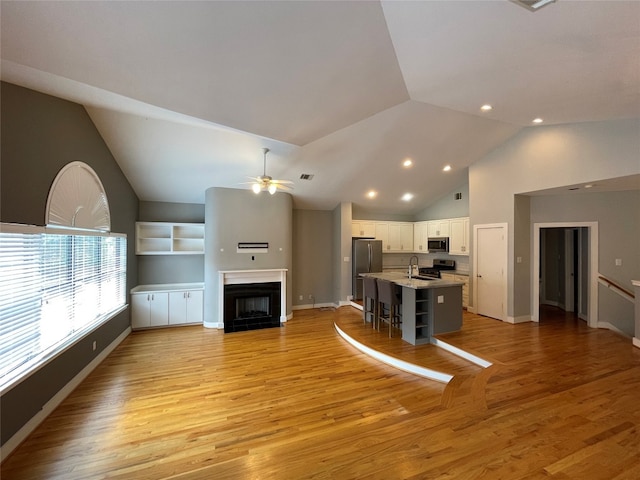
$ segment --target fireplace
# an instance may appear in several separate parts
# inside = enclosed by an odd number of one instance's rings
[[[262,282],[260,283],[249,283],[224,285],[224,333],[276,327],[280,327],[281,307],[281,282]]]

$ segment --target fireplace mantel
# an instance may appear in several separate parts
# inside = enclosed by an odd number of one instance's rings
[[[280,303],[281,307],[280,322],[284,324],[287,320],[286,309],[286,293],[287,289],[286,284],[286,276],[288,269],[257,269],[255,270],[231,270],[219,271],[218,306],[218,314],[219,322],[217,326],[219,328],[223,327],[222,319],[224,318],[224,286],[234,284],[264,283],[269,282],[281,282],[281,294]]]

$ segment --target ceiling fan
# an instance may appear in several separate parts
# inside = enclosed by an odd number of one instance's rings
[[[266,156],[269,151],[269,148],[263,148],[264,156],[264,168],[262,176],[254,177],[250,177],[253,181],[251,183],[253,192],[257,194],[264,190],[268,191],[272,196],[279,189],[287,191],[292,189],[293,187],[289,186],[294,182],[286,180],[275,180],[266,174]]]

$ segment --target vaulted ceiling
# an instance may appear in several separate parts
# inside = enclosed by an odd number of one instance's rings
[[[544,125],[640,116],[640,1],[557,1],[533,13],[509,1],[261,1],[152,1],[30,2],[1,1],[2,79],[83,104],[141,200],[202,203],[207,187],[248,188],[247,177],[263,174],[262,147],[268,147],[267,174],[294,181],[294,204],[297,208],[332,209],[341,201],[350,201],[365,210],[412,215],[467,181],[467,167],[525,127],[531,128],[532,118],[543,117]],[[371,188],[379,193],[374,200],[364,196]],[[399,200],[407,192],[415,194],[411,202]],[[489,113],[479,111],[486,102],[494,107]],[[315,175],[311,181],[299,180],[302,173]],[[400,164],[409,157],[414,165],[407,169]],[[444,164],[453,166],[450,172],[442,172]]]

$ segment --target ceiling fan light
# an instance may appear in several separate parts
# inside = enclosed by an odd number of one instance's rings
[[[253,192],[257,194],[260,193],[261,189],[261,188],[260,184],[256,183],[255,182],[252,186],[252,188]]]
[[[277,188],[275,184],[271,183],[268,187],[268,192],[272,195],[276,193]]]

